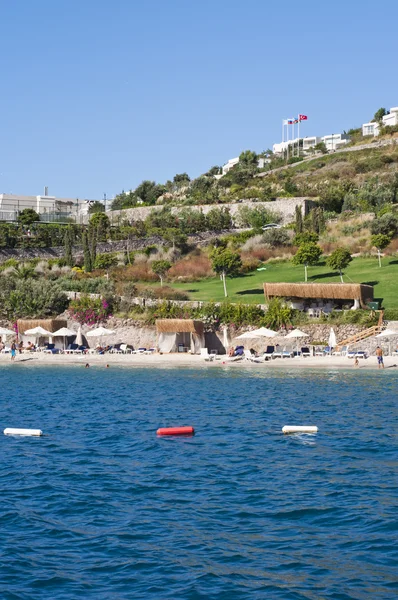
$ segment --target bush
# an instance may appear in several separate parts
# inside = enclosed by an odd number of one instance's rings
[[[261,206],[253,208],[246,206],[242,206],[239,210],[236,220],[237,225],[241,227],[250,227],[255,229],[259,229],[263,226],[269,223],[278,223],[282,220],[280,214]]]
[[[398,229],[398,218],[391,213],[386,213],[379,218],[374,220],[371,225],[371,232],[373,235],[380,234],[387,235],[393,237],[397,235]]]
[[[107,300],[98,298],[93,299],[88,296],[84,295],[78,299],[71,301],[69,307],[69,315],[83,325],[83,324],[91,326],[106,321],[110,316],[110,305]]]
[[[183,291],[172,288],[168,286],[159,287],[145,288],[139,288],[138,295],[147,298],[160,299],[164,300],[185,301],[189,301],[189,295]]]
[[[263,241],[271,247],[273,248],[281,246],[285,246],[290,244],[290,237],[288,233],[285,229],[271,229],[264,232],[263,237]]]
[[[386,309],[384,312],[384,319],[390,321],[398,321],[398,309]]]
[[[8,319],[27,318],[43,318],[55,316],[63,312],[68,306],[68,299],[60,287],[52,282],[48,281],[42,279],[38,281],[32,279],[24,280],[17,280],[10,277],[4,277],[0,279],[0,315]]]
[[[108,253],[97,254],[94,265],[94,269],[101,269],[106,270],[111,268],[117,266],[118,262],[118,258],[114,255],[116,254]],[[97,213],[100,214],[102,213]]]

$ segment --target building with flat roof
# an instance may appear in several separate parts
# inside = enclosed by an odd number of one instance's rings
[[[86,215],[93,200],[89,200],[74,198],[60,198],[46,194],[42,195],[30,196],[2,193],[0,196],[0,221],[17,221],[19,213],[25,209],[32,209],[40,215],[40,220],[44,222],[62,222],[62,220],[80,222],[85,214]]]

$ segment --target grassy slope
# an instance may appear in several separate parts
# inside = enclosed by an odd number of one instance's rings
[[[383,306],[387,308],[398,308],[398,259],[391,257],[382,258],[382,269],[378,267],[377,258],[355,258],[345,271],[344,282],[371,283],[375,285],[374,298],[383,298]],[[264,296],[262,286],[263,282],[299,282],[304,280],[304,268],[295,266],[288,262],[275,262],[266,264],[266,271],[255,272],[236,278],[227,280],[227,288],[229,295],[229,300],[233,302],[256,303],[264,303]],[[193,283],[172,283],[172,287],[187,291],[192,300],[220,301],[224,299],[222,282],[217,277]],[[309,281],[314,282],[331,283],[340,281],[338,274],[334,273],[325,265],[308,268]]]

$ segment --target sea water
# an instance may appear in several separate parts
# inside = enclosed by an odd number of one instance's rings
[[[398,597],[397,508],[397,374],[393,371],[273,371],[227,367],[169,369],[67,366],[63,367],[32,367],[17,364],[0,368],[0,427],[40,428],[46,434],[40,438],[0,436],[0,597],[6,599],[228,599],[253,598],[314,599],[383,599]],[[157,438],[156,428],[174,425],[193,425],[197,435],[187,438]],[[317,435],[282,436],[281,427],[287,424],[311,424],[319,427]]]

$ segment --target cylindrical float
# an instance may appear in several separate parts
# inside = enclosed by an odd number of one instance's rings
[[[316,426],[285,426],[281,429],[284,434],[299,433],[317,433],[318,431],[318,427]]]
[[[194,433],[194,428],[191,426],[185,426],[181,427],[174,427],[160,428],[156,431],[158,436],[177,435],[193,435]]]
[[[42,436],[43,432],[41,430],[37,429],[30,429],[10,428],[6,428],[3,433],[6,435],[11,435],[32,436]]]

